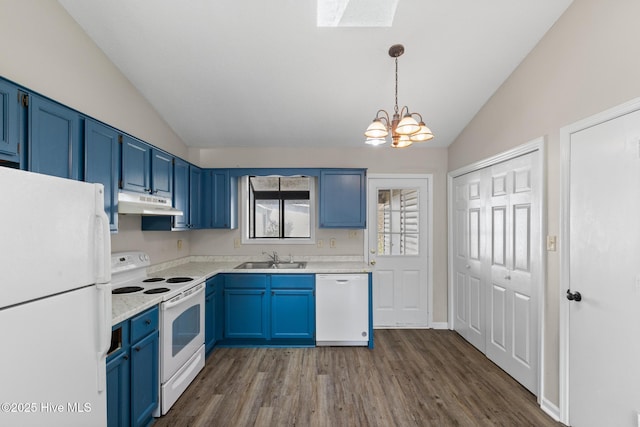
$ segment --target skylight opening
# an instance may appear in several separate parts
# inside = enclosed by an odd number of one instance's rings
[[[317,0],[317,27],[390,27],[392,26],[398,2],[398,0]]]

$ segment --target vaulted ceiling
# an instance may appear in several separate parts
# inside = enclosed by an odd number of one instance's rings
[[[342,7],[343,14],[334,19],[338,26],[318,26],[316,0],[108,0],[58,0],[67,11],[161,115],[189,147],[318,147],[362,147],[363,133],[380,108],[393,112],[395,65],[387,50],[393,44],[402,43],[406,51],[399,59],[398,102],[421,114],[436,138],[419,146],[447,147],[562,14],[573,0],[325,0],[333,7]],[[353,26],[377,17],[370,9],[384,1],[393,3],[390,27]]]

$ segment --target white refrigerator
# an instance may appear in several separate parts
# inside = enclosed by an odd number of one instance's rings
[[[99,184],[92,184],[0,167],[0,426],[106,426],[106,354],[109,348],[111,331],[110,241],[109,224],[104,211],[103,187]]]

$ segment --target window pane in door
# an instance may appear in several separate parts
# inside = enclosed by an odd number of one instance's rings
[[[398,255],[413,256],[419,254],[419,214],[419,189],[379,189],[378,193],[377,228],[377,255]]]

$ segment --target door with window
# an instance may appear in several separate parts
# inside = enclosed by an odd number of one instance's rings
[[[431,200],[430,183],[430,176],[425,175],[417,177],[380,177],[370,176],[368,183],[368,251],[369,261],[373,269],[373,327],[382,328],[407,327],[428,327],[430,322],[429,300],[430,296],[430,255],[431,245],[430,226],[431,222],[430,211]]]

